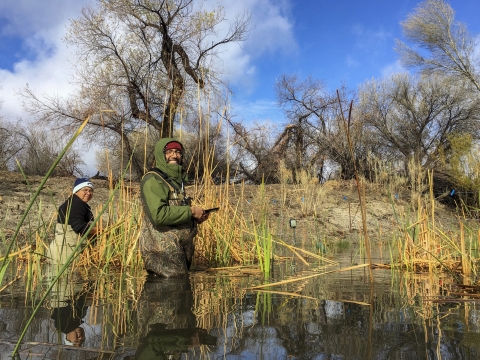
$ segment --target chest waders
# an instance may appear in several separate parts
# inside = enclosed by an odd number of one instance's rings
[[[175,277],[187,275],[193,259],[194,251],[194,246],[193,239],[197,232],[197,223],[193,219],[175,226],[163,225],[154,226],[152,215],[148,209],[143,189],[143,185],[152,178],[168,187],[168,206],[185,206],[189,204],[183,188],[179,189],[176,187],[157,171],[148,171],[141,180],[141,197],[148,220],[143,221],[142,232],[140,239],[140,250],[147,272],[166,277]]]
[[[66,212],[64,222],[57,222],[55,228],[55,237],[49,245],[49,250],[47,255],[49,258],[49,264],[54,265],[60,269],[65,264],[80,240],[82,235],[77,234],[69,223],[69,219],[72,211],[73,200],[67,200]],[[89,223],[85,224],[88,228]]]

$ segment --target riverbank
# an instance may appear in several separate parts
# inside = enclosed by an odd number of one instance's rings
[[[324,184],[288,185],[266,185],[262,191],[261,186],[249,185],[229,185],[227,197],[223,196],[219,201],[227,201],[229,204],[216,204],[242,213],[245,219],[257,219],[261,202],[266,204],[267,218],[274,233],[291,237],[290,219],[295,219],[297,226],[295,230],[297,238],[304,241],[319,239],[329,242],[342,241],[357,242],[362,235],[363,229],[357,189],[354,181],[343,182],[331,181]],[[396,233],[407,225],[416,221],[416,209],[419,201],[413,201],[411,194],[407,191],[392,193],[375,185],[369,184],[365,190],[368,234],[372,241],[388,241]],[[7,238],[14,233],[16,227],[26,210],[33,195],[42,181],[42,176],[29,176],[26,181],[20,173],[0,172],[0,226]],[[41,222],[56,222],[56,208],[70,195],[75,178],[53,177],[47,180],[22,227],[22,235],[18,238],[25,240],[25,236]],[[454,209],[435,202],[435,226],[447,231],[458,227],[459,222]],[[100,208],[109,198],[111,184],[105,179],[91,179],[95,187],[94,197],[89,204],[93,209]],[[128,183],[129,190],[135,194],[138,190],[138,183]]]

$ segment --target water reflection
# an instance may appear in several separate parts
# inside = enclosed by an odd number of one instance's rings
[[[81,281],[78,275],[68,272],[52,285],[54,285],[51,292],[27,329],[18,353],[18,359],[45,359],[72,360],[97,359],[101,356],[113,354],[113,352],[105,348],[105,344],[101,342],[102,332],[107,329],[102,326],[101,310],[97,311],[98,307],[92,307],[91,290],[94,281]],[[2,293],[0,299],[0,359],[10,359],[14,347],[38,303],[39,296],[43,295],[42,291],[51,285],[58,269],[52,268],[48,265],[44,268],[45,284],[39,284],[35,292],[25,298],[25,283],[19,282],[11,288],[9,293]],[[91,314],[93,309],[96,314]]]
[[[176,358],[189,359],[397,359],[480,359],[480,311],[475,301],[440,303],[430,302],[431,296],[445,296],[444,279],[427,276],[393,277],[390,271],[376,270],[374,287],[370,286],[368,278],[361,269],[346,273],[331,274],[270,289],[283,293],[256,292],[248,289],[262,281],[258,278],[232,276],[228,274],[192,274],[189,279],[147,280],[116,276],[79,283],[71,278],[59,283],[27,332],[21,354],[22,359],[34,359],[33,354],[41,354],[46,359],[148,359]],[[24,297],[24,288],[19,283],[17,292],[0,294],[0,358],[9,358],[12,348],[32,310],[32,303]],[[79,327],[85,330],[85,341],[80,348],[63,342],[63,337]],[[285,295],[289,291],[302,297]]]
[[[87,309],[86,300],[87,294],[81,282],[76,281],[75,276],[68,273],[55,281],[56,274],[58,273],[58,265],[46,264],[45,269],[46,281],[47,285],[53,285],[53,287],[46,305],[51,308],[51,318],[57,331],[56,339],[51,340],[65,345],[78,347],[82,346],[85,341],[85,330],[80,326],[84,321]]]
[[[85,329],[81,326],[84,322],[88,307],[86,304],[86,300],[87,294],[83,293],[79,294],[76,294],[70,298],[65,299],[65,305],[53,309],[51,317],[54,321],[55,327],[62,335],[62,340],[65,345],[80,347],[85,341]]]
[[[138,329],[140,337],[138,346],[135,356],[131,359],[147,359],[178,358],[183,354],[193,353],[200,345],[216,345],[216,337],[212,336],[204,329],[198,328],[195,314],[193,312],[193,295],[189,278],[185,279],[157,279],[146,282],[141,296],[138,303]]]

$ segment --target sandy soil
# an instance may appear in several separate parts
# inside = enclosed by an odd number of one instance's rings
[[[278,233],[289,231],[289,220],[292,218],[297,220],[296,232],[298,239],[308,240],[323,239],[334,241],[342,239],[353,242],[357,241],[362,228],[362,223],[357,190],[354,182],[338,182],[332,181],[323,185],[313,184],[306,186],[292,186],[270,185],[265,187],[264,195],[260,194],[259,186],[246,185],[241,192],[241,185],[230,186],[230,201],[232,206],[238,203],[238,208],[246,212],[249,218],[251,213],[257,216],[258,204],[261,198],[266,198],[269,205],[267,213],[273,228]],[[399,227],[396,218],[400,219],[400,224],[405,224],[405,218],[413,213],[409,193],[403,193],[390,195],[374,186],[366,188],[367,210],[367,226],[371,239],[375,241],[388,239]],[[0,227],[7,238],[13,234],[29,203],[32,196],[40,185],[42,178],[36,176],[28,177],[28,183],[20,173],[0,172]],[[55,221],[57,208],[69,195],[75,178],[48,178],[23,226],[23,240],[27,235],[28,229],[35,228],[40,212],[45,221]],[[452,210],[442,204],[436,204],[436,223],[448,229],[458,223]],[[90,203],[92,208],[106,202],[109,194],[107,180],[93,179],[95,190],[94,196]]]

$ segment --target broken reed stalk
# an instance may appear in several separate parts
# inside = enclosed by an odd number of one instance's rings
[[[257,286],[255,286],[245,289],[248,290],[254,290],[262,288],[276,286],[291,283],[300,281],[305,280],[327,274],[348,271],[363,268],[370,265],[366,264],[359,264],[361,265],[357,265],[345,268],[334,270],[324,272],[312,275],[308,275],[308,276],[291,279],[281,281]]]
[[[340,108],[340,112],[344,127],[348,143],[348,145],[354,170],[357,190],[360,204],[362,219],[363,230],[365,241],[365,246],[367,254],[369,265],[369,274],[370,282],[374,282],[372,267],[371,251],[367,228],[366,217],[365,186],[363,182],[360,183],[358,172],[356,165],[352,142],[350,134],[351,118],[352,113],[353,101],[350,102],[348,118],[348,123],[343,114],[343,111],[339,92],[337,89],[337,96]]]
[[[329,259],[323,256],[313,253],[302,248],[297,247],[290,245],[286,243],[279,237],[275,235],[272,235],[273,241],[274,242],[278,244],[282,245],[293,252],[300,260],[308,266],[309,266],[308,262],[297,252],[302,252],[308,256],[316,259],[326,263],[330,265],[338,265],[338,262]]]
[[[426,226],[425,229],[427,233],[426,236],[426,246],[429,252],[428,255],[429,273],[432,274],[433,270],[433,261],[431,253],[433,251],[432,240],[435,245],[435,231],[430,231],[428,226]],[[435,199],[433,191],[433,171],[428,171],[429,185],[429,190],[431,205],[431,229],[435,229]]]
[[[469,263],[466,252],[465,242],[464,233],[464,226],[462,221],[460,221],[460,240],[461,254],[462,274],[468,276],[471,274],[471,271]]]

